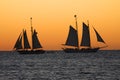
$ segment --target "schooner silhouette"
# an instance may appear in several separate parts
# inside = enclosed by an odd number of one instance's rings
[[[14,49],[21,54],[41,54],[45,52],[42,48],[42,45],[41,45],[37,36],[37,33],[35,29],[33,29],[32,22],[32,17],[30,18],[31,24],[31,36],[32,42],[31,46],[30,46],[27,35],[26,29],[23,29],[23,30],[20,34],[14,46]]]
[[[79,43],[78,32],[77,16],[77,15],[74,15],[76,22],[76,29],[74,29],[70,24],[69,33],[65,44],[62,45],[67,46],[71,46],[75,48],[61,48],[67,53],[74,53],[87,52],[85,53],[90,52],[97,52],[100,48],[104,48],[102,47],[97,47],[93,48],[91,47],[90,32],[89,23],[87,26],[83,21],[82,27],[83,25],[83,29],[82,36],[81,44]],[[95,32],[97,39],[98,42],[102,42],[102,43],[106,44],[102,38],[96,30],[94,27],[93,29]],[[87,47],[85,48],[81,48],[81,46],[83,47]],[[106,47],[108,46],[103,46]]]

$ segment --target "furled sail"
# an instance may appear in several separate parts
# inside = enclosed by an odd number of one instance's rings
[[[78,47],[78,37],[77,30],[75,30],[71,25],[70,27],[68,37],[66,43],[64,44],[70,46],[74,46]]]
[[[90,47],[90,35],[89,28],[83,21],[83,28],[82,37],[81,46],[86,46]]]
[[[32,45],[33,49],[39,48],[43,48],[42,47],[37,36],[37,33],[35,29],[32,36]]]
[[[97,29],[93,28],[95,32],[97,37],[97,41],[105,43],[101,36],[99,34],[96,30]]]
[[[29,44],[27,35],[26,30],[23,31],[23,35],[24,39],[23,37],[24,45],[24,49],[30,49],[30,44]]]
[[[22,49],[22,38],[21,34],[20,34],[17,40],[15,46],[14,44],[14,49],[15,47],[17,51],[17,49]]]

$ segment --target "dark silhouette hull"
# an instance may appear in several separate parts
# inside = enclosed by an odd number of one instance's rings
[[[64,50],[64,52],[69,53],[88,53],[92,52],[96,52],[101,48],[88,48],[76,49],[70,48],[66,48],[62,50]]]
[[[43,50],[22,50],[20,51],[16,51],[20,53],[18,54],[42,54],[46,52]]]

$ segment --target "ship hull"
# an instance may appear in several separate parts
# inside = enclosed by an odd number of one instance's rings
[[[90,48],[84,49],[86,48],[78,49],[66,48],[62,50],[67,53],[85,53],[96,52],[100,49],[98,48]]]
[[[22,50],[20,51],[16,51],[20,54],[42,54],[46,52],[43,50]]]

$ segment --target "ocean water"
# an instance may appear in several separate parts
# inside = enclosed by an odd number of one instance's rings
[[[65,53],[61,51],[59,52],[53,53],[51,52],[43,54],[38,54],[22,55],[16,52],[2,52],[1,50],[0,55],[0,80],[120,80],[120,51],[99,51],[96,53]]]

